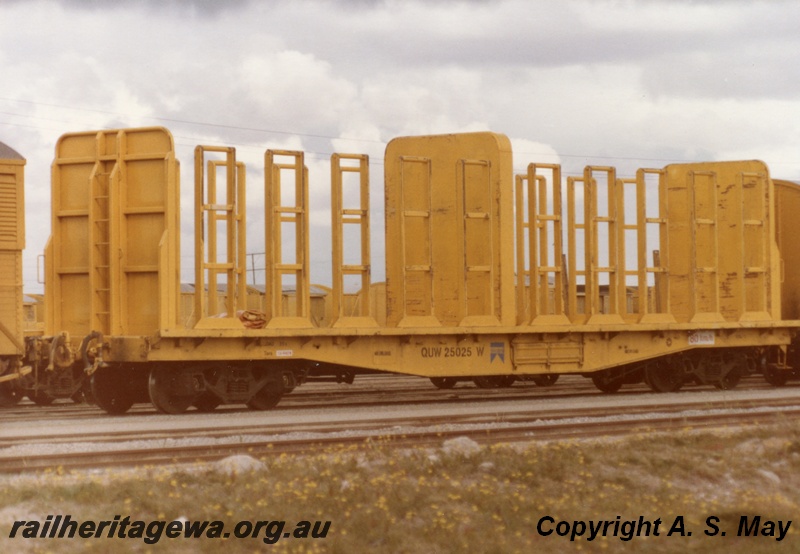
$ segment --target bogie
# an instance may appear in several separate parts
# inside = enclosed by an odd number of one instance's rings
[[[592,374],[591,378],[595,386],[601,391],[605,393],[615,393],[619,391],[623,384],[624,380],[623,376],[619,375],[613,370],[604,370]]]
[[[193,406],[199,411],[209,413],[207,412],[212,412],[222,403],[222,399],[210,391],[204,391],[206,392],[200,393],[193,403]]]
[[[539,375],[535,375],[530,378],[536,385],[543,387],[548,387],[552,386],[557,382],[559,378],[559,374],[543,374]]]
[[[431,377],[430,380],[432,384],[436,387],[440,389],[450,389],[454,388],[458,381],[458,379],[453,377]]]
[[[249,408],[255,410],[269,410],[275,407],[283,396],[285,387],[282,375],[272,372],[268,373],[261,373],[257,382],[257,390],[246,404]]]
[[[133,371],[108,367],[100,367],[91,375],[91,390],[95,403],[108,414],[117,415],[127,412],[137,400],[135,376]]]
[[[664,360],[660,360],[648,363],[644,369],[644,376],[646,384],[655,392],[676,392],[682,387],[686,380],[683,370],[680,366],[677,367]]]
[[[8,382],[4,382],[0,383],[0,407],[5,406],[11,406],[19,402],[22,395],[17,387],[15,382],[12,381]]]
[[[185,412],[195,401],[201,393],[202,382],[201,375],[193,371],[180,368],[173,368],[166,366],[158,365],[151,369],[148,382],[148,389],[150,400],[159,412],[170,414],[179,414]]]

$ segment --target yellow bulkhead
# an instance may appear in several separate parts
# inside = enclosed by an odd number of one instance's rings
[[[22,251],[25,245],[24,200],[24,167],[27,161],[14,150],[0,142],[0,356],[21,356],[24,352],[23,338],[24,332],[22,277]]]
[[[107,336],[146,335],[177,326],[179,298],[179,173],[171,134],[163,127],[66,134],[59,140],[52,168],[52,235],[46,247],[46,304],[45,333],[50,335],[66,332],[77,341],[95,330]]]
[[[469,134],[398,138],[388,144],[385,155],[387,303],[386,323],[391,327],[514,325],[516,317],[514,303],[513,198],[509,186],[513,178],[511,144],[506,136],[492,133],[467,133]]]

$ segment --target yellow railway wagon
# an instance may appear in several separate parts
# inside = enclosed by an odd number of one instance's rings
[[[471,379],[486,386],[520,378],[581,374],[591,377],[601,390],[613,391],[626,382],[644,379],[655,391],[677,390],[688,378],[729,388],[744,374],[759,370],[785,375],[787,351],[800,321],[783,319],[782,261],[776,238],[775,186],[764,163],[756,161],[674,164],[621,178],[613,167],[588,166],[581,175],[564,177],[559,165],[530,163],[524,173],[514,176],[510,140],[490,132],[397,138],[387,145],[384,162],[386,284],[378,287],[371,282],[369,159],[364,155],[334,154],[331,159],[333,281],[324,319],[314,315],[310,280],[308,171],[300,151],[266,150],[263,187],[246,186],[247,171],[233,147],[199,146],[195,149],[195,276],[192,318],[183,317],[179,273],[179,173],[170,133],[161,127],[68,134],[59,141],[53,166],[53,233],[46,249],[47,335],[37,347],[47,361],[36,366],[37,379],[60,384],[63,395],[89,375],[97,403],[110,413],[122,413],[135,402],[150,401],[161,411],[210,410],[222,403],[242,402],[257,410],[271,408],[313,368],[340,368],[387,371],[444,379]],[[247,287],[245,195],[263,195],[266,278],[262,310],[253,310]],[[346,278],[361,283],[357,298],[345,292]],[[296,291],[289,303],[283,290]]]
[[[24,168],[26,161],[21,155],[0,141],[0,404],[14,400],[16,396],[14,382],[20,377],[21,361],[25,350],[24,343],[25,326],[23,312],[22,277],[22,252],[25,240],[24,225]]]

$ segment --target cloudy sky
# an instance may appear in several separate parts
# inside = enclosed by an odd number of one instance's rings
[[[519,171],[532,161],[561,161],[567,173],[579,173],[586,164],[615,165],[626,175],[638,167],[658,167],[677,161],[759,158],[769,163],[773,176],[800,181],[800,3],[785,1],[497,1],[303,0],[299,1],[197,0],[0,0],[0,140],[26,156],[28,237],[24,271],[26,291],[37,291],[37,260],[49,232],[49,169],[57,137],[66,132],[160,124],[172,130],[182,162],[184,202],[191,201],[191,151],[198,144],[238,146],[238,157],[250,166],[249,182],[258,183],[266,147],[306,150],[313,194],[314,235],[312,281],[329,283],[328,158],[333,151],[369,154],[373,161],[373,202],[376,218],[382,215],[381,158],[386,141],[400,135],[488,130],[506,133],[512,140]],[[183,210],[184,278],[191,279],[191,211]],[[256,207],[252,207],[250,252],[264,252]],[[375,278],[382,278],[381,226],[375,219]]]

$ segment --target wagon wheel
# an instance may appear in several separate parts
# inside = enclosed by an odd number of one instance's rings
[[[791,372],[787,370],[779,370],[773,367],[767,367],[764,371],[764,377],[767,382],[771,385],[778,387],[785,386],[788,381]]]
[[[512,386],[516,379],[516,376],[512,375],[496,375],[492,376],[483,376],[475,377],[473,381],[477,387],[485,389],[500,388],[506,388]]]
[[[735,388],[742,378],[744,372],[742,367],[737,363],[732,363],[731,369],[718,381],[714,383],[715,387],[722,390],[729,390]]]
[[[644,371],[645,375],[645,381],[652,390],[656,392],[676,392],[682,387],[684,382],[683,375],[665,363],[661,362],[654,362],[646,366]]]
[[[540,375],[534,375],[531,379],[537,386],[548,387],[554,385],[557,381],[560,375],[556,374],[542,374]]]
[[[502,375],[498,376],[495,376],[491,378],[494,383],[496,387],[507,388],[512,386],[516,380],[516,376],[512,375]]]
[[[134,399],[128,387],[128,382],[122,371],[116,371],[112,368],[100,367],[92,375],[90,384],[91,388],[91,392],[95,402],[99,407],[108,413],[114,415],[118,415],[127,412],[134,403]]]
[[[263,411],[272,409],[278,404],[284,393],[284,385],[283,380],[280,376],[274,375],[270,375],[261,387],[251,398],[246,404],[250,409]]]
[[[193,404],[198,411],[208,413],[214,411],[223,401],[215,394],[209,391],[205,391],[199,395]]]
[[[452,389],[456,385],[458,380],[452,377],[431,377],[430,380],[433,385],[440,389]]]
[[[497,386],[491,376],[481,376],[473,378],[474,384],[479,388],[487,389],[494,388]]]
[[[155,366],[150,373],[148,383],[148,392],[152,403],[160,412],[168,414],[179,414],[185,412],[195,401],[197,397],[196,389],[191,381],[192,377],[184,372],[163,366]]]
[[[39,406],[49,406],[55,401],[55,397],[52,396],[47,392],[43,390],[35,390],[28,393],[28,397],[36,404]]]
[[[729,390],[733,389],[737,386],[741,379],[741,375],[737,370],[732,370],[718,381],[714,383],[715,387],[721,390]]]
[[[96,404],[91,386],[91,378],[88,378],[83,381],[79,389],[72,394],[70,398],[75,404]]]
[[[0,384],[0,406],[12,406],[19,402],[21,395],[19,391],[13,382],[4,382]]]
[[[596,373],[592,374],[591,379],[596,388],[605,393],[609,393],[610,394],[618,392],[623,384],[623,378],[610,371],[601,371]]]

